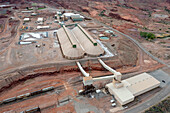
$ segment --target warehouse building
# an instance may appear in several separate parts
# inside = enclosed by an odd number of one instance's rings
[[[51,27],[49,26],[37,26],[37,29],[49,29]]]
[[[65,13],[61,16],[63,17],[67,17],[66,18],[70,19],[73,14],[74,16],[74,13]]]
[[[78,21],[83,21],[84,19],[84,17],[78,14],[74,14],[76,15],[71,15],[71,17],[70,17],[73,22]]]
[[[63,27],[58,30],[57,33],[58,38],[60,43],[62,52],[64,57],[70,59],[77,59],[82,58],[85,56],[83,55],[93,56],[95,57],[100,56],[104,54],[104,51],[100,46],[86,31],[79,25],[78,25],[74,28],[72,30],[67,28],[63,25]]]
[[[111,94],[114,95],[118,102],[122,105],[124,105],[133,101],[135,97],[140,95],[157,87],[159,87],[160,83],[159,81],[150,75],[146,73],[141,73],[143,74],[140,74],[136,76],[126,79],[122,81],[121,80],[122,87],[118,87],[118,88],[114,86],[114,83],[110,83],[106,85],[106,86]]]
[[[73,30],[72,30],[75,35],[79,41],[80,45],[81,44],[85,51],[88,56],[96,57],[98,56],[102,56],[104,53],[104,51],[101,47],[96,41],[96,40],[93,39],[93,37],[91,37],[91,35],[78,24],[77,25]]]
[[[69,13],[65,13],[60,17],[67,19],[72,19],[74,21],[83,21],[84,20],[84,16],[79,15],[81,14]]]
[[[31,16],[37,16],[37,13],[32,13]]]
[[[58,37],[61,47],[62,52],[64,57],[68,59],[78,59],[84,57],[84,52],[78,43],[74,35],[71,31],[72,30],[70,30],[63,25],[63,27],[58,30],[57,33]]]

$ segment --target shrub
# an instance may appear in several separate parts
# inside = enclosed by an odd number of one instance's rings
[[[146,38],[147,36],[147,32],[140,32],[140,36]]]
[[[105,10],[104,10],[100,12],[99,16],[106,16],[104,14]]]
[[[156,38],[154,34],[152,33],[148,33],[147,36],[149,39],[155,39]]]
[[[146,38],[148,40],[152,40],[156,38],[154,34],[152,33],[144,32],[140,32],[140,36]]]

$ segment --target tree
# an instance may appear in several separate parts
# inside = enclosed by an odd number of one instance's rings
[[[154,34],[152,33],[147,33],[147,38],[151,39],[155,39],[156,38]]]
[[[140,36],[146,38],[146,40],[152,40],[156,38],[156,36],[152,33],[144,32],[140,32]]]
[[[146,38],[147,36],[147,32],[140,32],[140,36]]]

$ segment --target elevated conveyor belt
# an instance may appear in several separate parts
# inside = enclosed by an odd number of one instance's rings
[[[118,72],[107,65],[100,59],[98,59],[102,66],[106,69],[114,74],[114,78],[119,81],[121,81],[121,76],[123,75],[119,72]]]
[[[84,70],[79,62],[76,62],[80,70],[85,77],[89,77],[89,73],[86,73],[85,70]]]
[[[116,74],[118,72],[107,65],[100,59],[97,60],[100,62],[100,65],[101,63],[103,67],[114,74]]]
[[[93,78],[93,80],[94,82],[102,80],[112,79],[116,76],[114,75],[110,75],[112,76],[106,76]]]

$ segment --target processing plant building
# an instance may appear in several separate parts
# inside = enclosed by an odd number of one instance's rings
[[[115,97],[121,105],[124,105],[133,101],[135,97],[140,95],[157,87],[159,87],[160,83],[160,82],[150,75],[146,73],[141,73],[143,74],[140,74],[136,76],[126,79],[122,81],[121,80],[122,87],[116,88],[113,83],[110,83],[106,85],[106,86],[111,94],[115,96]]]
[[[86,55],[94,57],[100,56],[104,54],[104,51],[98,43],[90,36],[88,32],[83,29],[78,23],[73,29],[69,29],[64,26],[60,28],[57,32],[57,36],[60,43],[62,52],[64,57],[68,59],[79,59],[84,57],[84,55]]]

